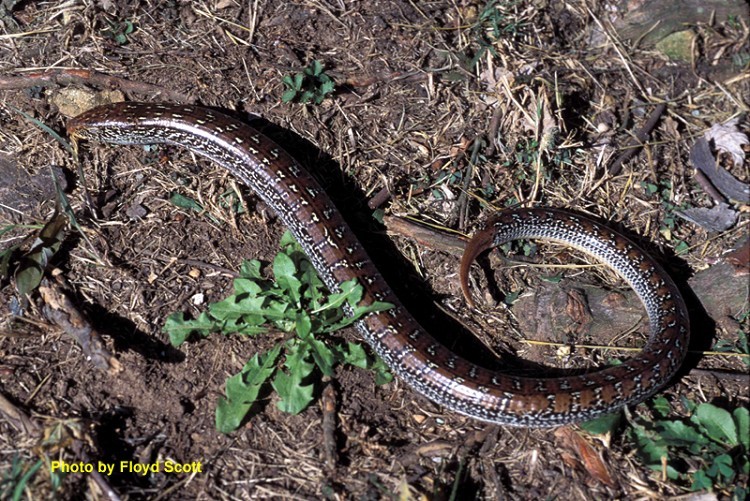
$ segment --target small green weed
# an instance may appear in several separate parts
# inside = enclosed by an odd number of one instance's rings
[[[172,204],[183,209],[205,215],[209,219],[215,224],[220,225],[223,224],[202,205],[197,201],[191,198],[185,196],[177,192],[172,192],[169,199]],[[239,195],[233,190],[229,190],[219,196],[219,205],[223,208],[229,208],[235,214],[243,214],[245,210]]]
[[[282,80],[287,89],[282,95],[282,102],[286,103],[295,101],[304,104],[312,103],[321,104],[326,97],[335,90],[335,83],[331,77],[325,73],[323,64],[319,61],[315,60],[306,68],[301,72],[291,75],[284,76]]]
[[[750,420],[748,409],[740,407],[731,412],[708,403],[699,404],[683,398],[683,404],[690,414],[689,418],[679,420],[661,419],[653,420],[641,416],[631,419],[627,435],[635,442],[640,457],[650,469],[662,472],[670,479],[690,483],[690,490],[723,490],[733,499],[745,499],[748,493],[738,480],[743,476],[746,482],[750,467],[748,453],[750,446]],[[671,410],[671,406],[665,397],[656,397],[651,406],[657,416],[665,417]]]
[[[537,245],[533,240],[521,239],[504,243],[498,247],[503,254],[510,259],[514,259],[514,256],[521,254],[526,257],[532,257],[536,255],[539,249]],[[520,288],[519,290],[506,293],[502,302],[508,306],[512,306],[518,299],[523,291]]]
[[[116,44],[121,46],[129,43],[128,36],[135,31],[135,27],[131,21],[114,21],[108,20],[107,22],[108,26],[102,30],[103,35],[115,42]]]
[[[534,257],[538,251],[538,246],[533,240],[520,239],[507,242],[499,246],[500,250],[507,256],[511,256],[514,254],[522,254],[526,257]]]
[[[516,172],[516,176],[519,180],[523,180],[527,179],[527,174],[522,169],[526,167],[535,165],[539,159],[539,142],[533,138],[526,138],[516,144],[515,153]]]
[[[221,206],[223,208],[229,208],[233,214],[238,215],[244,214],[246,210],[241,197],[239,193],[233,189],[227,191],[220,196]]]
[[[58,252],[66,236],[68,219],[63,215],[56,212],[51,218],[39,231],[30,249],[18,257],[17,262],[14,262],[14,257],[18,250],[18,246],[12,246],[0,252],[0,280],[8,278],[12,274],[15,281],[16,289],[20,297],[24,298],[22,303],[26,304],[26,298],[38,288],[50,263]],[[6,227],[8,230],[13,227]]]
[[[363,295],[363,288],[353,280],[342,283],[339,292],[327,295],[325,287],[300,247],[287,232],[280,241],[281,251],[274,259],[272,265],[274,281],[263,279],[261,272],[261,264],[258,260],[244,261],[238,278],[234,280],[234,294],[222,301],[212,304],[196,320],[186,320],[181,312],[168,317],[164,327],[173,345],[179,346],[192,334],[206,336],[213,332],[255,335],[274,329],[292,334],[267,351],[254,356],[239,373],[229,378],[226,383],[226,397],[219,400],[216,413],[217,430],[226,433],[237,429],[260,395],[270,385],[279,397],[278,406],[282,411],[294,414],[301,412],[312,402],[315,394],[314,382],[319,375],[332,377],[335,364],[343,363],[374,370],[377,384],[388,382],[391,377],[382,361],[368,356],[361,344],[350,342],[344,344],[322,336],[350,325],[372,312],[386,310],[393,306],[388,303],[376,302],[369,306],[357,306]],[[347,317],[344,310],[350,310],[352,315]]]
[[[546,156],[540,150],[538,140],[531,138],[527,138],[516,143],[512,159],[505,160],[502,164],[502,168],[512,172],[515,180],[517,181],[516,186],[525,187],[532,186],[535,182],[537,175],[537,165],[539,165],[539,174],[546,182],[552,179],[551,173],[553,169],[548,168],[548,161]],[[553,167],[558,166],[567,161],[560,155],[556,154],[551,160],[554,163]]]
[[[673,239],[673,234],[676,228],[678,218],[675,212],[679,210],[683,210],[687,208],[685,204],[677,205],[672,200],[672,194],[673,188],[670,180],[662,180],[657,184],[643,182],[639,183],[649,197],[660,197],[660,202],[664,209],[664,217],[660,226],[660,232],[668,241],[674,241],[675,245],[674,249],[677,255],[683,254],[689,250],[689,246],[685,241],[678,239]]]
[[[39,460],[32,464],[29,462],[24,462],[20,456],[16,455],[13,459],[10,468],[4,472],[0,478],[0,499],[17,501],[24,498],[24,494],[29,483],[39,469],[43,464],[43,460]]]
[[[169,199],[172,204],[180,208],[198,213],[203,214],[215,224],[220,225],[220,221],[206,210],[200,203],[193,199],[185,196],[177,192],[172,192]]]
[[[487,35],[490,41],[495,41],[505,37],[512,39],[516,38],[524,25],[511,11],[519,3],[496,0],[491,0],[485,6],[480,13],[478,18],[479,24],[482,29]]]
[[[463,66],[467,69],[472,69],[485,55],[488,50],[493,56],[497,54],[494,44],[503,39],[513,40],[518,39],[525,25],[515,14],[514,10],[518,2],[512,2],[496,0],[489,0],[479,11],[475,22],[471,29],[471,37],[479,47],[472,56],[465,54],[459,54],[458,56]]]
[[[740,51],[732,56],[732,60],[733,66],[739,69],[743,69],[747,67],[750,63],[750,53],[744,51]]]
[[[726,353],[736,353],[746,355],[750,355],[750,344],[748,341],[748,334],[744,329],[740,328],[737,331],[737,338],[734,342],[728,339],[719,340],[715,345],[713,349],[716,351]],[[750,311],[749,311],[742,314],[738,320],[741,325],[749,319]],[[745,356],[740,358],[746,366],[750,366],[750,356]]]
[[[432,186],[436,186],[430,191],[435,200],[445,200],[445,193],[438,187],[442,185],[453,186],[455,187],[460,185],[463,177],[462,172],[454,169],[444,168],[437,172],[435,181],[432,182]]]

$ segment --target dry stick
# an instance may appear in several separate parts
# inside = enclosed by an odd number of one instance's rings
[[[181,259],[177,259],[176,262],[184,264],[191,266],[208,269],[222,274],[231,278],[239,278],[241,274],[231,269],[203,261],[194,259],[189,259],[183,258]],[[169,259],[156,258],[161,261],[164,262],[171,260]]]
[[[381,189],[369,200],[367,205],[370,209],[374,210],[378,208],[387,201],[391,199],[391,193],[387,185]]]
[[[39,435],[41,431],[37,423],[30,418],[2,395],[0,393],[0,415],[3,415],[10,424],[24,433],[31,435]]]
[[[183,103],[193,103],[195,99],[185,94],[159,86],[140,82],[136,82],[120,77],[108,75],[94,71],[79,69],[55,69],[41,72],[30,73],[20,76],[0,76],[0,90],[26,89],[35,86],[47,87],[56,85],[65,86],[73,84],[88,84],[110,89],[118,89],[124,92],[143,94]]]
[[[666,103],[660,103],[650,115],[648,120],[641,129],[637,131],[635,138],[626,148],[624,152],[609,166],[609,174],[613,176],[618,175],[622,169],[623,164],[632,158],[640,150],[666,108]]]
[[[746,385],[750,383],[750,375],[743,373],[733,372],[718,370],[712,370],[693,368],[688,375],[693,376],[701,376],[708,375],[720,380],[725,380],[742,383]]]
[[[322,394],[321,403],[321,407],[323,415],[322,421],[323,441],[323,450],[324,462],[329,472],[334,472],[338,461],[338,457],[335,437],[336,425],[336,392],[331,381],[328,380]]]
[[[461,191],[457,203],[458,228],[463,231],[466,227],[469,209],[469,200],[468,191],[472,180],[474,176],[476,162],[482,142],[481,137],[476,137],[474,140],[470,158],[465,170]]]
[[[727,203],[727,199],[717,190],[707,177],[702,171],[695,169],[695,178],[705,192],[709,194],[716,202],[721,203]]]
[[[693,145],[690,152],[690,160],[694,169],[696,179],[706,193],[707,193],[718,203],[727,203],[728,201],[724,195],[716,188],[708,177],[702,170],[715,167],[715,160],[708,143],[705,138],[699,138]]]
[[[406,237],[414,240],[428,248],[448,253],[457,256],[461,256],[465,248],[467,239],[446,233],[437,231],[430,229],[423,225],[415,223],[400,217],[394,216],[385,216],[383,221],[389,233]]]
[[[497,135],[500,125],[500,120],[502,116],[502,108],[498,105],[494,110],[491,119],[488,130],[488,141],[489,145],[485,152],[485,156],[489,157],[493,156],[496,150],[495,145],[495,139]]]

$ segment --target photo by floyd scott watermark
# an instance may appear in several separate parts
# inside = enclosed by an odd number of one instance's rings
[[[180,463],[169,460],[164,461],[157,461],[153,463],[141,463],[130,461],[121,461],[117,463],[112,463],[100,461],[95,462],[77,462],[51,461],[51,471],[62,473],[91,473],[94,471],[108,475],[115,473],[134,473],[142,475],[147,475],[156,473],[179,474],[185,474],[202,473],[203,469],[202,462],[198,461],[186,463]]]

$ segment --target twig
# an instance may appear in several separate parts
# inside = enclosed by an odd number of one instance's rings
[[[750,375],[744,373],[723,371],[721,370],[712,370],[694,368],[690,370],[689,376],[711,376],[721,380],[727,380],[746,384],[750,383]]]
[[[479,136],[474,139],[470,158],[465,170],[461,192],[458,198],[457,204],[458,228],[465,231],[466,225],[466,221],[468,217],[469,207],[469,203],[468,191],[475,172],[475,166],[479,153],[480,148],[483,142]]]
[[[488,130],[488,147],[485,152],[485,156],[489,157],[493,156],[496,150],[495,143],[495,139],[497,135],[500,125],[500,120],[503,115],[503,112],[500,106],[497,106],[494,110],[491,119]]]
[[[384,223],[389,233],[398,235],[413,239],[420,244],[429,248],[445,252],[453,255],[462,256],[466,245],[466,237],[455,236],[428,228],[423,225],[395,216],[385,216]]]
[[[711,153],[709,145],[705,138],[701,137],[692,146],[690,154],[690,160],[695,170],[695,177],[698,182],[706,193],[707,193],[717,202],[727,203],[728,201],[711,182],[703,171],[705,167],[712,168],[716,165],[714,157]]]
[[[391,198],[391,193],[388,187],[389,186],[385,186],[375,194],[368,202],[368,207],[373,210],[378,208],[387,201]]]
[[[609,166],[609,174],[614,176],[619,174],[624,163],[631,159],[640,150],[666,108],[666,103],[662,102],[656,107],[645,124],[636,132],[635,137],[628,146],[625,147],[625,151]]]
[[[323,454],[325,464],[330,473],[335,470],[338,460],[335,436],[336,424],[336,393],[332,383],[329,380],[322,393],[321,406],[323,417],[322,421],[323,441]]]
[[[710,195],[716,202],[721,203],[728,203],[727,199],[716,189],[704,173],[699,170],[695,170],[695,178],[698,183],[706,193]]]
[[[193,103],[195,99],[185,94],[159,86],[140,82],[136,82],[120,77],[108,75],[90,70],[76,69],[55,69],[42,72],[29,73],[22,76],[0,76],[0,90],[24,89],[36,86],[47,87],[58,85],[63,86],[74,84],[87,84],[109,89],[118,89],[128,93],[137,93],[172,101],[184,103]]]

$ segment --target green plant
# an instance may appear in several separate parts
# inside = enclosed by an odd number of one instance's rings
[[[39,230],[29,250],[20,255],[16,256],[19,247],[15,245],[0,251],[0,281],[11,277],[11,273],[15,280],[16,290],[25,303],[27,297],[38,288],[51,261],[59,250],[66,235],[66,226],[68,222],[64,215],[55,212],[50,220]],[[14,228],[14,226],[9,226],[0,230],[0,235]],[[27,228],[38,228],[38,226],[23,226]],[[17,257],[17,262],[13,261]]]
[[[731,412],[709,403],[697,404],[684,398],[683,403],[689,413],[689,417],[681,420],[661,419],[654,420],[641,416],[629,420],[628,436],[635,442],[640,457],[649,468],[661,472],[672,480],[690,482],[690,490],[727,490],[733,499],[744,499],[748,493],[738,480],[743,476],[746,482],[750,467],[748,453],[750,446],[750,419],[747,408],[740,407]],[[657,415],[664,417],[672,410],[667,398],[657,397],[652,402],[652,408]]]
[[[125,45],[129,43],[128,36],[134,32],[135,27],[131,21],[114,21],[108,20],[107,23],[109,25],[102,30],[103,35],[112,40],[118,45]]]
[[[539,143],[536,139],[530,138],[524,138],[516,144],[515,161],[517,170],[516,173],[516,177],[520,180],[527,180],[527,173],[523,169],[536,164],[539,159]]]
[[[304,104],[312,102],[320,105],[327,95],[333,92],[335,88],[335,83],[331,77],[325,73],[323,64],[319,60],[314,60],[310,65],[301,72],[291,75],[284,76],[282,80],[287,89],[282,95],[282,101],[286,103],[294,101]]]
[[[521,29],[526,24],[519,20],[513,11],[518,2],[512,2],[496,0],[492,0],[487,3],[479,14],[478,20],[481,31],[485,32],[489,40],[494,42],[504,37],[512,39],[517,37]]]
[[[183,209],[193,211],[200,214],[204,214],[213,222],[218,225],[221,224],[219,220],[205,209],[200,203],[193,199],[185,196],[177,192],[172,192],[169,199],[172,204]]]
[[[744,364],[750,367],[750,344],[748,341],[748,334],[746,331],[747,322],[750,317],[750,310],[748,310],[739,315],[737,319],[738,323],[741,327],[737,329],[737,337],[735,341],[728,339],[718,340],[713,349],[719,352],[740,354],[745,356],[740,357]]]
[[[667,180],[662,180],[657,184],[649,183],[642,181],[641,186],[649,197],[658,197],[664,210],[664,216],[660,225],[659,231],[667,240],[672,241],[674,231],[676,230],[678,218],[675,211],[686,209],[685,204],[678,205],[673,202],[672,198],[673,189],[671,181]],[[685,241],[674,238],[674,248],[677,255],[685,253],[689,250],[689,246]]]
[[[17,501],[23,499],[24,493],[30,481],[43,464],[43,460],[39,460],[32,464],[29,462],[24,462],[19,455],[13,457],[10,468],[4,472],[0,478],[0,499]]]
[[[735,67],[739,69],[743,69],[747,67],[750,62],[750,53],[744,51],[740,51],[732,56],[732,62]]]
[[[445,200],[445,195],[439,186],[444,185],[457,187],[461,184],[463,176],[461,172],[454,169],[444,168],[437,172],[436,178],[431,185],[434,186],[431,191],[432,196],[437,200]]]
[[[343,363],[374,370],[377,384],[388,382],[391,377],[382,361],[369,357],[361,344],[352,342],[345,343],[323,336],[350,325],[368,314],[393,307],[388,303],[376,302],[368,306],[358,306],[363,294],[363,288],[353,280],[342,283],[338,292],[326,296],[325,287],[299,245],[288,232],[281,238],[281,249],[272,262],[274,281],[263,279],[261,272],[261,264],[258,260],[244,261],[238,278],[234,280],[234,294],[222,301],[212,304],[196,320],[186,320],[181,312],[168,317],[164,327],[173,345],[179,346],[192,334],[206,336],[213,332],[255,335],[273,329],[292,334],[267,351],[254,356],[239,373],[229,378],[226,383],[226,397],[219,400],[216,413],[217,429],[226,433],[237,428],[269,383],[279,396],[278,406],[282,411],[295,414],[305,409],[313,400],[315,375],[332,376],[335,364]],[[353,313],[347,318],[346,309]]]
[[[552,180],[552,172],[564,163],[569,163],[569,154],[557,153],[558,150],[552,149],[555,153],[550,158],[540,150],[540,144],[538,140],[531,138],[525,138],[515,144],[513,159],[506,160],[502,164],[503,168],[513,172],[513,176],[519,187],[529,186],[534,184],[538,176],[546,181]],[[547,167],[552,162],[552,168]]]
[[[485,55],[488,51],[494,56],[498,54],[494,47],[501,39],[515,40],[519,37],[526,23],[516,15],[516,7],[519,2],[512,1],[489,0],[478,13],[475,23],[471,26],[470,35],[478,47],[472,57],[468,54],[459,54],[458,57],[463,66],[467,69],[472,69]]]
[[[241,197],[239,193],[235,189],[231,189],[223,193],[220,197],[220,203],[222,208],[227,208],[231,209],[232,213],[236,215],[244,214],[246,210]]]
[[[538,251],[538,246],[533,240],[521,239],[507,242],[499,246],[499,248],[506,256],[510,257],[514,254],[522,254],[526,257],[534,257]]]

